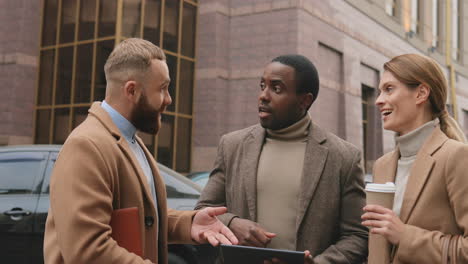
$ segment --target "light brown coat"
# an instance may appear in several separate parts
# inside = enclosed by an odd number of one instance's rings
[[[455,258],[460,263],[468,263],[468,149],[468,145],[450,139],[437,127],[419,151],[412,167],[406,188],[400,215],[401,220],[406,224],[404,232],[399,245],[394,251],[393,263],[398,264],[420,263],[429,264],[442,263],[442,250],[443,238],[449,235],[457,235],[458,245]],[[400,150],[396,149],[377,160],[374,169],[374,181],[377,183],[394,182]]]
[[[167,208],[165,184],[160,176],[156,162],[138,137],[138,142],[143,148],[153,173],[157,196],[157,204],[159,219],[156,215],[155,207],[146,177],[127,142],[108,114],[98,103],[93,103],[86,120],[71,133],[60,152],[51,177],[50,207],[46,225],[44,248],[45,263],[167,263],[167,243],[193,243],[190,236],[191,223],[194,211],[181,212]],[[111,229],[109,225],[112,211],[119,208],[138,207],[140,215],[140,225],[145,260],[121,247],[110,237]]]

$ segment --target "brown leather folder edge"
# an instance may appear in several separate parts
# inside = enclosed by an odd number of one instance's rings
[[[124,248],[131,252],[143,257],[143,251],[142,246],[140,224],[138,208],[136,207],[132,207],[130,208],[119,209],[113,211],[111,220],[110,225],[112,229],[111,237],[116,241],[119,246]]]

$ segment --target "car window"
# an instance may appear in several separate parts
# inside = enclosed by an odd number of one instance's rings
[[[55,163],[58,153],[56,152],[51,152],[50,154],[49,161],[46,168],[44,180],[42,187],[41,193],[44,194],[49,194],[50,190],[50,179],[52,171],[54,167]]]
[[[178,179],[177,178],[176,172],[171,171],[168,169],[160,167],[160,173],[163,178],[166,185],[167,194],[168,198],[194,198],[198,199],[199,195],[200,195],[199,191],[195,189],[191,186]],[[57,153],[52,152],[47,165],[44,179],[44,183],[42,185],[42,194],[49,194],[50,188],[50,177],[54,166],[56,161]]]
[[[193,198],[198,199],[198,198],[200,194],[198,190],[180,180],[176,178],[178,176],[173,176],[170,171],[165,170],[160,168],[160,172],[166,185],[167,197],[170,198]]]
[[[31,194],[37,181],[40,181],[37,176],[43,174],[46,161],[46,155],[42,153],[26,152],[9,152],[5,153],[0,153],[0,195],[17,194]]]

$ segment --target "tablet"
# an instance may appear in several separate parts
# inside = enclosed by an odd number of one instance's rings
[[[264,260],[268,260],[273,258],[277,258],[289,264],[304,264],[304,252],[300,251],[281,250],[275,249],[243,246],[233,245],[221,245],[221,256],[224,264],[262,264]]]

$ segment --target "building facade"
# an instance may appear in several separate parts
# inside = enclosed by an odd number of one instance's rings
[[[319,0],[252,0],[248,1],[230,0],[206,0],[199,3],[198,39],[193,160],[194,170],[209,168],[216,154],[216,144],[222,134],[257,123],[257,100],[260,78],[264,66],[273,58],[281,54],[298,53],[308,57],[317,65],[321,84],[319,97],[310,110],[313,121],[326,129],[351,142],[363,150],[366,173],[371,173],[372,165],[377,158],[394,147],[393,133],[383,130],[379,113],[374,105],[383,64],[394,56],[405,53],[418,53],[427,55],[438,61],[449,81],[450,95],[447,104],[468,135],[468,34],[464,28],[468,23],[468,1],[454,0]]]
[[[163,0],[44,0],[40,1],[20,0],[0,0],[0,79],[3,83],[0,101],[0,145],[27,144],[62,144],[73,128],[83,120],[91,103],[104,98],[105,84],[103,65],[112,48],[123,39],[131,37],[143,37],[162,47],[166,53],[172,81],[170,91],[174,101],[163,116],[163,126],[158,136],[140,135],[159,161],[181,172],[208,170],[212,167],[219,139],[225,133],[257,123],[257,99],[260,77],[266,64],[273,58],[281,54],[298,53],[309,57],[317,66],[321,80],[320,95],[310,110],[313,121],[326,129],[351,142],[363,150],[365,170],[370,174],[373,161],[394,147],[393,134],[383,130],[379,114],[374,104],[383,63],[392,57],[404,53],[420,53],[434,58],[443,69],[449,82],[450,94],[447,104],[468,135],[468,33],[463,32],[468,23],[468,2],[460,0]]]

